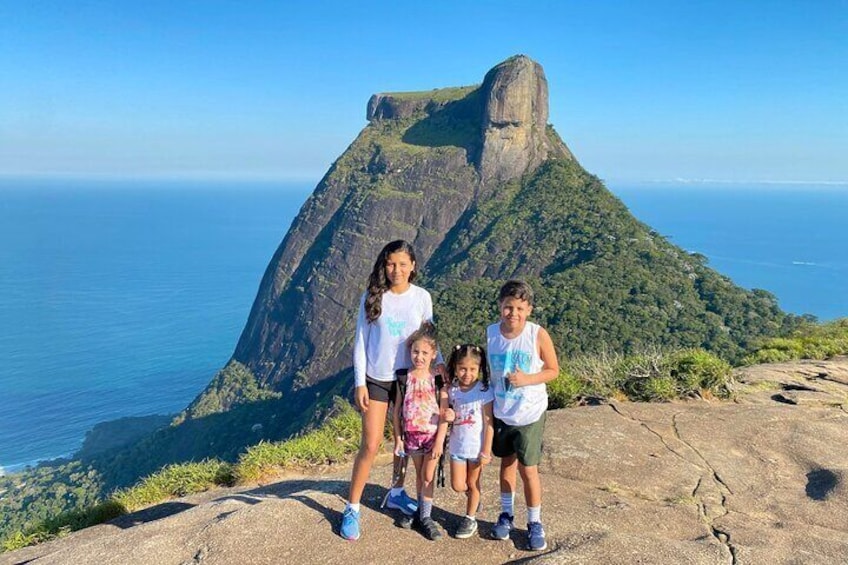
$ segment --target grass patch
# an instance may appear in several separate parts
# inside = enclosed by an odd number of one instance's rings
[[[826,359],[839,355],[848,355],[848,317],[823,324],[805,323],[786,337],[767,339],[759,342],[753,351],[743,359],[743,365],[749,365],[764,363],[775,363],[801,359]]]
[[[228,463],[215,460],[169,465],[158,472],[144,479],[138,484],[128,489],[117,491],[111,499],[130,512],[176,497],[180,497],[205,491],[218,486],[228,486],[233,484],[233,467]]]
[[[361,417],[350,404],[339,399],[334,405],[332,417],[320,427],[304,435],[279,443],[263,442],[253,446],[240,456],[235,472],[237,482],[242,483],[254,482],[281,469],[339,462],[358,450],[361,433]]]
[[[589,397],[624,399],[639,401],[663,402],[679,398],[698,396],[704,398],[726,398],[730,396],[731,366],[713,354],[700,349],[686,349],[669,352],[652,351],[626,356],[609,352],[596,355],[578,357],[565,363],[558,378],[548,383],[549,408],[560,408],[577,404]]]

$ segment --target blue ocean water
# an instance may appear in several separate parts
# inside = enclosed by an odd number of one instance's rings
[[[98,182],[67,181],[5,181],[0,182],[0,465],[11,470],[36,460],[69,454],[79,447],[86,431],[99,422],[122,417],[177,412],[188,404],[230,357],[268,262],[314,184]],[[784,308],[795,313],[811,313],[825,320],[848,315],[848,239],[840,223],[848,208],[848,190],[798,186],[791,188],[612,184],[612,189],[638,218],[685,249],[707,255],[712,266],[747,288],[763,288],[776,294]]]
[[[256,183],[219,184],[51,181],[3,181],[0,193],[0,466],[10,470],[35,460],[66,455],[80,447],[86,431],[99,422],[126,416],[175,413],[186,406],[230,358],[266,266],[312,187],[303,185],[285,186]]]

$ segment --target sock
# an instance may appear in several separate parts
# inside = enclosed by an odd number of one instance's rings
[[[528,523],[541,522],[540,517],[541,509],[541,505],[536,507],[527,507],[527,519]]]
[[[476,518],[477,517],[473,516],[466,515],[465,517],[471,520],[476,522]]]
[[[420,519],[429,518],[431,515],[433,504],[433,499],[426,499],[422,498],[419,503],[419,515]]]
[[[352,504],[354,503],[349,503],[348,502],[346,510],[348,508],[350,508],[356,512],[359,513],[360,511],[360,503]]]
[[[501,504],[502,512],[507,513],[510,517],[514,516],[514,510],[513,505],[514,497],[514,493],[510,492],[501,492]]]
[[[404,490],[403,487],[392,487],[390,490],[390,496],[394,497],[399,496],[402,491]]]

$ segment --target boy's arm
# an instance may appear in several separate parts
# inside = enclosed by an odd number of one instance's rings
[[[539,354],[543,364],[542,370],[538,373],[528,374],[517,368],[511,373],[509,379],[512,386],[525,386],[546,383],[556,378],[559,373],[559,365],[554,346],[551,337],[544,328],[540,328],[537,336],[539,348]]]
[[[480,460],[483,465],[490,462],[492,458],[492,446],[494,433],[493,418],[493,402],[488,402],[483,405],[483,420],[484,432],[480,455]]]

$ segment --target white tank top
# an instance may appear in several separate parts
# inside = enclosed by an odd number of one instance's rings
[[[540,325],[527,321],[521,334],[512,339],[507,339],[500,333],[500,323],[490,325],[487,329],[487,354],[495,396],[494,405],[494,416],[509,425],[520,426],[531,424],[539,420],[547,408],[548,402],[547,388],[544,383],[513,388],[509,383],[506,375],[517,368],[528,374],[539,373],[544,365],[539,355],[537,338]]]

